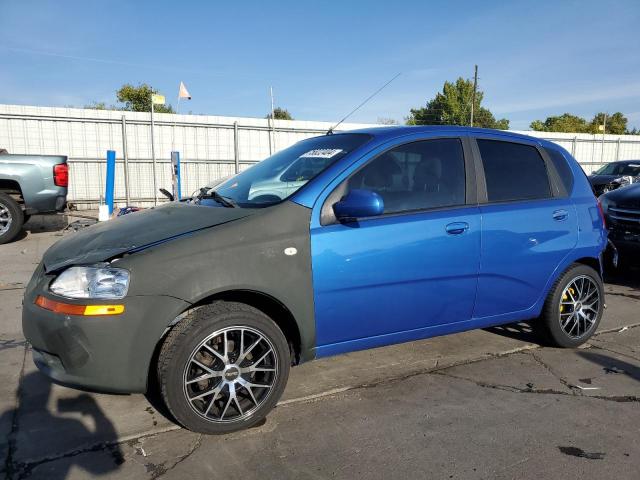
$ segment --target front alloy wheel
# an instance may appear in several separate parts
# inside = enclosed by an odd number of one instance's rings
[[[198,345],[192,353],[184,371],[184,393],[194,411],[206,420],[214,422],[228,422],[239,421],[252,415],[268,397],[278,375],[278,360],[272,343],[259,331],[250,327],[232,326],[215,332]]]
[[[157,370],[160,387],[164,402],[179,423],[190,430],[209,434],[226,433],[250,427],[260,422],[276,404],[282,394],[287,382],[291,361],[289,346],[283,333],[273,320],[257,309],[241,303],[219,301],[193,310],[171,330],[164,341],[159,354]]]

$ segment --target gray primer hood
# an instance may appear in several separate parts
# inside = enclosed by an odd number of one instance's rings
[[[177,202],[172,203],[130,214],[88,227],[76,233],[68,235],[55,244],[45,253],[43,260],[46,272],[56,270],[74,264],[89,264],[107,260],[118,255],[153,244],[169,240],[175,237],[243,218],[256,213],[257,209],[228,208],[193,205]]]

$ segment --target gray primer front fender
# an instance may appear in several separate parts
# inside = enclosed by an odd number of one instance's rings
[[[161,244],[119,259],[115,263],[131,272],[129,295],[169,295],[194,304],[210,296],[223,292],[249,290],[266,294],[283,304],[292,314],[297,324],[301,340],[301,361],[314,358],[315,331],[310,248],[310,209],[291,202],[284,203],[264,209],[254,215],[198,232],[192,235]]]

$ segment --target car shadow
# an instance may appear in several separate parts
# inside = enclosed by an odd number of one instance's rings
[[[631,287],[629,288],[640,289],[640,266],[632,265],[627,265],[620,268],[611,268],[605,269],[604,278],[605,283],[620,286]]]
[[[626,375],[636,381],[640,382],[640,366],[634,365],[625,361],[611,357],[611,356],[584,350],[575,352],[581,357],[593,363],[601,366],[606,374],[619,375]]]
[[[92,476],[104,475],[119,469],[125,458],[117,442],[118,438],[115,428],[93,397],[86,393],[80,394],[73,398],[60,398],[54,408],[49,406],[52,387],[50,380],[37,371],[26,375],[20,380],[17,407],[6,411],[1,415],[0,424],[7,424],[13,426],[7,438],[9,446],[5,467],[7,478],[21,478],[31,476],[33,470],[43,462],[35,458],[32,463],[19,462],[14,457],[17,449],[21,448],[19,442],[26,441],[25,449],[32,450],[37,449],[38,458],[47,459],[60,454],[60,461],[47,467],[46,478],[54,480],[65,479],[73,466],[79,467]],[[106,456],[98,458],[94,455],[84,455],[74,444],[73,453],[57,451],[53,448],[61,448],[69,441],[81,440],[91,452],[104,449]],[[91,420],[87,423],[94,427],[89,429],[85,423],[67,414],[79,414]],[[96,445],[102,446],[97,450]]]
[[[527,343],[533,343],[541,345],[546,345],[545,339],[537,330],[533,328],[531,322],[527,321],[485,328],[484,330],[488,332]]]
[[[34,215],[29,218],[28,221],[24,223],[21,234],[27,232],[32,233],[55,232],[64,230],[68,224],[67,215],[63,214],[52,214],[48,215]]]

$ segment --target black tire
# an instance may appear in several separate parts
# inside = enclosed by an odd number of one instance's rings
[[[552,346],[567,348],[574,348],[586,342],[596,331],[603,315],[604,305],[604,293],[602,281],[599,274],[592,268],[583,264],[573,264],[560,276],[550,291],[545,303],[538,325],[543,328],[546,338]],[[563,299],[563,293],[570,287],[578,300],[575,284],[571,285],[574,281],[586,283],[585,293],[589,285],[594,286],[597,291],[598,301],[597,305],[593,305],[594,311],[581,309],[575,311],[583,312],[587,315],[593,315],[592,319],[588,320],[580,315],[572,315],[576,304],[581,306],[588,303],[579,301],[573,305],[564,305],[572,302],[572,294],[570,290]],[[593,292],[587,302],[591,302],[596,296]],[[564,329],[562,323],[567,323]],[[579,333],[582,326],[583,332]],[[566,311],[560,310],[566,308]],[[566,329],[570,329],[568,333]]]
[[[31,217],[31,215],[24,213],[23,214],[23,225],[27,223]]]
[[[24,221],[23,212],[19,205],[12,197],[5,193],[0,192],[0,244],[6,243],[14,239],[21,230]],[[2,228],[8,226],[6,230],[4,228]]]
[[[171,330],[164,341],[159,354],[157,368],[158,381],[162,398],[170,412],[181,425],[192,431],[207,434],[223,434],[251,427],[261,421],[275,406],[284,391],[290,370],[291,358],[288,343],[283,333],[273,320],[257,309],[241,303],[219,301],[193,310]],[[229,365],[210,353],[212,349],[201,345],[205,341],[218,352],[224,352],[220,348],[228,348]],[[199,361],[218,376],[193,383],[193,379],[209,375],[203,368],[200,373],[195,373],[199,368],[192,357]],[[273,372],[259,372],[247,373],[233,370],[235,364],[245,369],[261,366],[272,368]],[[244,361],[235,357],[237,348],[242,354],[242,340],[247,354]],[[268,365],[254,359],[266,351]],[[203,393],[212,392],[200,400],[190,401],[186,396],[195,397]],[[264,337],[251,352],[247,344],[258,340],[260,336]],[[238,419],[224,419],[227,412],[234,412]],[[232,403],[230,384],[234,384],[233,391],[238,393]],[[253,385],[272,384],[268,390]],[[214,342],[222,338],[228,339],[223,345]],[[239,382],[253,382],[248,389]],[[230,406],[223,408],[227,403],[225,393]],[[258,351],[254,357],[248,357]],[[220,388],[220,393],[213,393]]]

